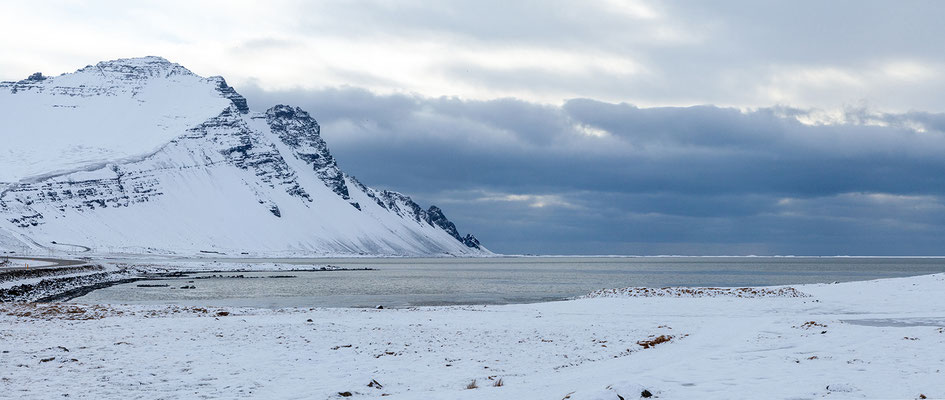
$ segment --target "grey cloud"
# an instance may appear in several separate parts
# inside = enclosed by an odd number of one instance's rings
[[[547,65],[503,68],[459,60],[432,67],[431,73],[442,74],[464,84],[501,90],[518,89],[520,93],[556,100],[565,97],[586,97],[651,104],[692,104],[707,103],[758,107],[778,102],[808,106],[834,107],[865,100],[887,108],[937,110],[945,106],[942,90],[945,83],[945,55],[936,41],[927,39],[945,34],[938,17],[945,12],[945,4],[925,1],[905,1],[894,5],[881,1],[800,1],[775,4],[743,0],[720,3],[664,2],[640,2],[655,13],[654,18],[640,18],[616,11],[605,2],[576,4],[572,2],[460,2],[434,5],[424,2],[380,3],[369,1],[309,5],[298,12],[300,33],[397,42],[436,43],[458,48],[482,50],[527,48],[628,58],[642,65],[648,72],[643,75],[588,70],[558,72],[552,59]],[[887,63],[914,62],[929,67],[938,78],[926,78],[921,83],[876,79]],[[846,87],[836,81],[810,82],[803,69],[834,69],[855,75],[861,86]],[[783,98],[770,92],[783,92]]]
[[[301,44],[296,41],[266,37],[260,37],[251,40],[247,40],[234,47],[233,50],[238,51],[255,51],[281,49],[299,47]]]
[[[613,9],[608,2],[538,1],[462,1],[445,3],[358,0],[341,2],[280,2],[256,13],[194,5],[187,14],[162,2],[119,8],[119,2],[55,5],[38,2],[7,7],[19,13],[20,30],[51,32],[62,40],[42,40],[46,35],[25,35],[5,48],[7,54],[32,53],[0,62],[13,78],[41,69],[61,72],[97,61],[104,54],[128,51],[127,44],[166,51],[165,57],[226,76],[258,111],[276,103],[297,104],[312,112],[342,166],[371,186],[404,191],[422,202],[439,204],[465,230],[476,232],[488,246],[503,252],[589,253],[790,254],[940,254],[945,245],[945,95],[945,53],[942,49],[944,2],[859,0],[771,2],[740,0],[721,2],[641,2],[654,13],[650,18]],[[845,109],[844,123],[812,126],[798,122],[815,114],[811,108]],[[454,90],[464,96],[511,92],[524,99],[471,100],[415,90]],[[393,74],[383,60],[352,56],[377,51],[379,45],[401,60]],[[323,87],[315,90],[262,91],[259,87]],[[361,87],[411,92],[380,96]],[[539,207],[534,199],[555,199]],[[650,106],[712,104],[690,107]]]
[[[350,35],[379,38],[395,36],[423,40],[446,37],[455,41],[476,44],[499,42],[506,44],[532,44],[545,45],[552,41],[559,46],[586,46],[590,38],[600,44],[613,43],[613,48],[628,42],[646,44],[654,39],[649,29],[663,21],[651,21],[620,13],[599,4],[588,3],[576,10],[572,1],[531,1],[511,2],[491,1],[465,1],[435,4],[421,1],[406,1],[394,3],[379,3],[375,1],[358,1],[333,4],[312,4],[305,6],[299,14],[299,29],[325,34],[344,32]]]
[[[3,48],[7,54],[29,51],[29,55],[0,62],[15,78],[40,68],[60,72],[126,53],[133,42],[138,48],[157,49],[171,60],[227,77],[231,83],[247,83],[255,76],[264,88],[321,87],[348,84],[380,90],[422,91],[425,96],[453,95],[487,97],[496,92],[554,104],[568,98],[590,98],[651,106],[707,104],[761,107],[778,105],[834,109],[862,101],[889,112],[945,110],[945,54],[936,38],[945,36],[945,25],[940,22],[945,3],[920,0],[890,2],[867,0],[767,2],[736,0],[723,2],[619,1],[467,1],[445,2],[357,0],[341,2],[273,2],[254,8],[196,5],[183,9],[167,2],[127,5],[114,1],[56,5],[35,3],[10,4],[10,12],[21,14],[19,30],[49,32],[62,40],[44,42],[43,35],[26,35]],[[653,12],[651,18],[617,10],[615,4],[639,4]],[[390,69],[386,60],[362,56],[382,54],[393,59]],[[208,52],[207,48],[223,48],[222,52]]]
[[[777,3],[763,3],[746,0],[718,3],[696,3],[677,1],[671,2],[671,13],[687,20],[700,18],[715,20],[723,30],[720,34],[733,40],[730,45],[721,45],[721,49],[728,49],[727,56],[750,54],[760,59],[773,60],[792,60],[796,62],[823,64],[825,60],[842,60],[841,63],[856,63],[870,60],[879,52],[894,56],[906,54],[931,54],[937,46],[927,35],[943,28],[931,15],[943,15],[945,5],[939,2],[918,0],[900,2],[893,8],[888,2],[877,0],[848,0],[825,2],[811,0]],[[941,52],[936,52],[935,57],[941,59]]]
[[[944,115],[925,113],[882,114],[850,109],[852,123],[821,126],[804,125],[796,120],[805,110],[770,108],[747,112],[714,106],[645,108],[583,99],[572,100],[559,107],[508,99],[480,101],[401,95],[376,95],[363,89],[340,88],[317,91],[266,92],[253,88],[241,88],[257,110],[279,101],[308,108],[323,126],[323,134],[343,167],[369,185],[406,192],[424,204],[437,203],[465,230],[473,231],[497,251],[517,253],[590,253],[815,254],[934,254],[945,245],[945,160],[939,156],[945,148]],[[611,133],[602,137],[587,136],[579,126],[591,126]],[[534,196],[558,199],[539,208]],[[924,126],[925,132],[911,131],[910,126]],[[502,196],[519,200],[497,201]]]

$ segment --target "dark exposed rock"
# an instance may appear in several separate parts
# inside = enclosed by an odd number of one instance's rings
[[[481,248],[481,244],[479,240],[474,236],[472,234],[468,234],[463,238],[462,242],[468,247],[473,248],[477,248],[477,249]]]
[[[383,203],[387,209],[403,217],[410,218],[418,222],[422,222],[426,221],[425,211],[408,196],[396,192],[384,190],[378,193],[377,196]]]
[[[46,217],[32,207],[37,204],[53,204],[62,214],[68,209],[79,211],[113,207],[126,207],[132,204],[149,201],[153,197],[162,195],[158,180],[146,172],[125,173],[117,167],[103,169],[103,178],[77,181],[71,179],[55,178],[35,183],[16,185],[0,194],[0,209],[4,214],[16,216],[7,220],[21,228],[40,225]]]
[[[292,149],[295,156],[311,166],[320,180],[345,200],[350,200],[349,190],[345,182],[344,175],[338,167],[336,162],[330,153],[325,142],[320,136],[320,126],[309,114],[300,108],[283,105],[277,105],[266,111],[266,120],[271,129],[285,145]],[[360,206],[351,201],[351,204],[360,210]]]
[[[426,211],[425,219],[430,225],[438,227],[444,230],[459,241],[463,241],[463,238],[459,234],[454,224],[446,218],[441,209],[434,205]]]
[[[20,302],[35,301],[39,302],[60,301],[65,301],[85,294],[92,290],[117,283],[132,282],[140,278],[122,279],[115,278],[121,275],[111,272],[100,272],[70,277],[52,277],[44,279],[37,283],[17,285],[6,289],[0,289],[0,302]]]
[[[234,106],[238,109],[240,113],[246,114],[249,113],[249,108],[247,102],[247,100],[234,89],[227,84],[224,78],[217,76],[208,79],[218,79],[217,91],[232,102]]]
[[[104,269],[101,265],[82,265],[78,266],[55,268],[46,268],[26,270],[13,270],[0,272],[0,282],[33,278],[44,277],[48,277],[94,271],[100,271]]]
[[[37,212],[29,215],[24,215],[14,218],[7,219],[12,223],[17,226],[23,228],[32,226],[36,226],[40,224],[42,219],[43,219],[43,215]]]
[[[436,206],[431,206],[425,213],[425,219],[430,225],[441,228],[453,237],[464,244],[468,247],[473,248],[480,249],[480,242],[472,235],[468,233],[465,237],[461,237],[453,222],[446,218],[441,209]]]
[[[359,189],[366,194],[378,204],[381,208],[387,209],[387,205],[378,198],[375,190],[369,188],[363,184],[353,176],[347,175],[345,176]],[[360,211],[360,206],[358,208]]]
[[[441,228],[457,240],[463,243],[469,248],[481,249],[481,244],[475,236],[468,234],[464,237],[460,235],[454,223],[449,220],[440,208],[434,205],[425,211],[408,196],[392,191],[377,191],[364,185],[354,177],[348,176],[349,180],[359,189],[364,192],[380,206],[401,216],[407,218],[436,227]]]
[[[218,116],[190,130],[192,135],[211,142],[219,148],[221,153],[234,165],[242,169],[252,171],[258,179],[272,188],[281,187],[289,194],[303,199],[309,202],[313,201],[309,194],[299,185],[297,178],[275,146],[261,137],[259,133],[250,129],[239,115],[239,111],[235,106],[227,109]],[[259,199],[261,203],[266,204],[263,200]]]

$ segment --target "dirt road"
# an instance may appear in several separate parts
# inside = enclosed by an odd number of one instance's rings
[[[84,260],[51,258],[33,257],[12,257],[2,257],[12,260],[19,260],[29,264],[33,262],[37,262],[36,266],[31,266],[30,269],[43,269],[64,267],[82,265],[89,262]],[[26,270],[25,266],[18,262],[15,266],[5,267],[0,266],[0,271],[4,272],[11,271]]]

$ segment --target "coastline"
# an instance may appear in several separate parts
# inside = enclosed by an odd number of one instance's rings
[[[341,398],[346,391],[359,398],[417,399],[440,398],[604,399],[649,392],[661,398],[814,398],[823,397],[908,398],[945,396],[945,310],[945,274],[831,284],[793,285],[805,297],[645,296],[582,299],[545,303],[487,306],[414,307],[403,309],[278,309],[42,304],[0,305],[0,328],[5,335],[0,362],[0,388],[21,398],[46,398],[69,394],[70,398],[130,397]],[[475,378],[480,388],[464,389]],[[489,386],[502,378],[503,387]]]

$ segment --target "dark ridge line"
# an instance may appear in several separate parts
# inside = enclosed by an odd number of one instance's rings
[[[133,278],[128,278],[112,281],[108,281],[80,287],[74,288],[61,293],[40,298],[31,303],[41,303],[66,302],[73,299],[87,294],[93,291],[110,287],[118,284],[131,283],[141,280],[149,279],[144,277],[137,277]]]
[[[76,287],[57,294],[45,296],[29,303],[41,303],[64,302],[83,296],[97,290],[121,284],[137,282],[143,280],[168,280],[168,278],[184,278],[189,276],[189,274],[204,273],[248,272],[321,272],[344,271],[366,271],[377,270],[372,268],[357,268],[353,269],[300,269],[273,271],[260,270],[228,271],[204,271],[188,272],[178,271],[172,272],[151,274],[129,278],[100,282],[93,284]]]

